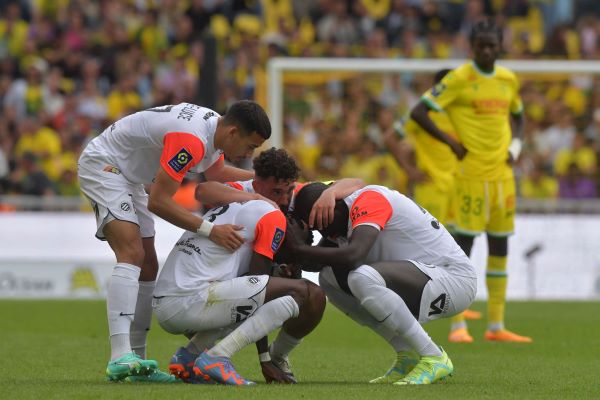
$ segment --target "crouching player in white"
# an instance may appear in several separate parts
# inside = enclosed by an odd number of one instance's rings
[[[270,360],[266,336],[280,326],[288,337],[300,338],[309,333],[320,321],[325,305],[325,295],[319,287],[305,280],[269,277],[274,255],[279,249],[286,233],[286,220],[282,212],[266,201],[254,200],[244,203],[233,203],[210,209],[202,218],[216,224],[234,224],[242,227],[243,245],[233,252],[203,237],[188,232],[183,235],[169,255],[157,281],[153,305],[155,315],[161,326],[170,333],[191,336],[189,345],[179,349],[171,362],[170,370],[185,381],[192,383],[219,383],[233,385],[247,385],[255,383],[240,377],[229,359],[246,345],[256,342],[263,374],[267,381],[293,382],[293,377],[288,376]],[[217,345],[212,345],[221,338]]]
[[[321,287],[333,304],[360,324],[368,326],[385,339],[397,351],[397,362],[383,375],[370,383],[392,383],[396,385],[427,384],[443,379],[453,372],[453,364],[444,350],[435,344],[420,324],[440,318],[450,317],[466,309],[474,299],[476,292],[476,272],[469,259],[446,230],[431,214],[403,195],[386,187],[370,185],[337,202],[332,224],[320,231],[324,238],[329,238],[329,247],[305,245],[295,237],[300,225],[293,223],[288,224],[288,247],[298,261],[320,272],[319,279]],[[326,186],[317,182],[304,187],[296,196],[293,217],[297,220],[307,223],[312,206]]]

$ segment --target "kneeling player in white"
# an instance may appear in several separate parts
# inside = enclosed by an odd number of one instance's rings
[[[360,324],[368,326],[385,339],[397,351],[397,361],[384,375],[371,381],[373,383],[392,383],[399,385],[432,383],[452,374],[453,366],[446,352],[435,344],[420,324],[439,318],[452,316],[466,309],[474,299],[476,292],[476,272],[469,259],[442,225],[430,214],[408,198],[397,192],[381,186],[370,185],[335,203],[334,222],[320,233],[329,240],[329,247],[305,245],[294,238],[298,225],[292,223],[288,235],[288,246],[306,269],[320,271],[319,282],[332,303]],[[296,196],[293,217],[297,220],[307,223],[312,206],[326,186],[315,183],[305,186]]]
[[[209,210],[203,218],[216,224],[232,223],[243,227],[244,245],[232,252],[202,237],[188,233],[183,235],[169,255],[159,276],[154,294],[154,312],[161,326],[170,333],[192,336],[187,347],[179,349],[170,366],[179,366],[170,370],[190,383],[219,383],[235,385],[246,385],[255,383],[241,377],[231,364],[230,357],[247,345],[256,341],[263,373],[267,381],[290,382],[294,380],[270,362],[266,335],[282,325],[281,333],[291,340],[308,334],[320,320],[325,307],[325,296],[319,287],[305,280],[269,277],[274,254],[279,250],[286,232],[286,221],[282,212],[266,201],[256,200],[243,203],[232,203]],[[213,346],[214,342],[221,338],[220,342]],[[207,346],[212,346],[200,354]]]

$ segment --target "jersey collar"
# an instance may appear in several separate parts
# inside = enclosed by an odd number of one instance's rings
[[[472,60],[471,59],[471,63],[476,72],[486,77],[491,77],[495,76],[496,68],[495,64],[494,66],[494,70],[492,72],[488,73],[481,70],[476,63]]]

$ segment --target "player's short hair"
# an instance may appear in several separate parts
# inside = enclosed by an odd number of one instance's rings
[[[263,178],[273,177],[277,181],[281,180],[286,181],[295,181],[299,178],[300,169],[293,158],[283,149],[277,149],[274,147],[261,152],[258,156],[253,159],[253,166],[256,176]]]
[[[298,221],[308,222],[310,213],[314,204],[323,192],[328,186],[321,182],[314,182],[304,186],[296,195],[294,198],[294,208],[292,212],[292,218]]]
[[[502,42],[503,36],[503,32],[501,28],[497,26],[493,19],[484,19],[478,22],[472,27],[469,38],[471,44],[474,43],[475,39],[478,34],[485,33],[489,33],[496,34],[498,38],[499,42]]]
[[[243,100],[235,102],[231,105],[223,117],[223,121],[225,125],[234,125],[240,128],[245,134],[249,135],[255,132],[265,139],[269,139],[271,135],[271,125],[268,117],[264,109],[256,102],[248,100]]]
[[[434,83],[438,83],[452,70],[448,68],[444,68],[446,69],[442,69],[436,72],[434,76]]]

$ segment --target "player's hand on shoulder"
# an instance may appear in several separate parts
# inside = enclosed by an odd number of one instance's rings
[[[224,224],[222,225],[215,225],[209,235],[209,239],[217,244],[222,246],[231,251],[238,249],[244,242],[243,238],[239,232],[244,228],[241,226],[230,224]]]
[[[295,382],[288,376],[278,367],[271,361],[267,362],[261,362],[261,368],[263,375],[265,378],[266,383],[278,383],[291,384]]]

